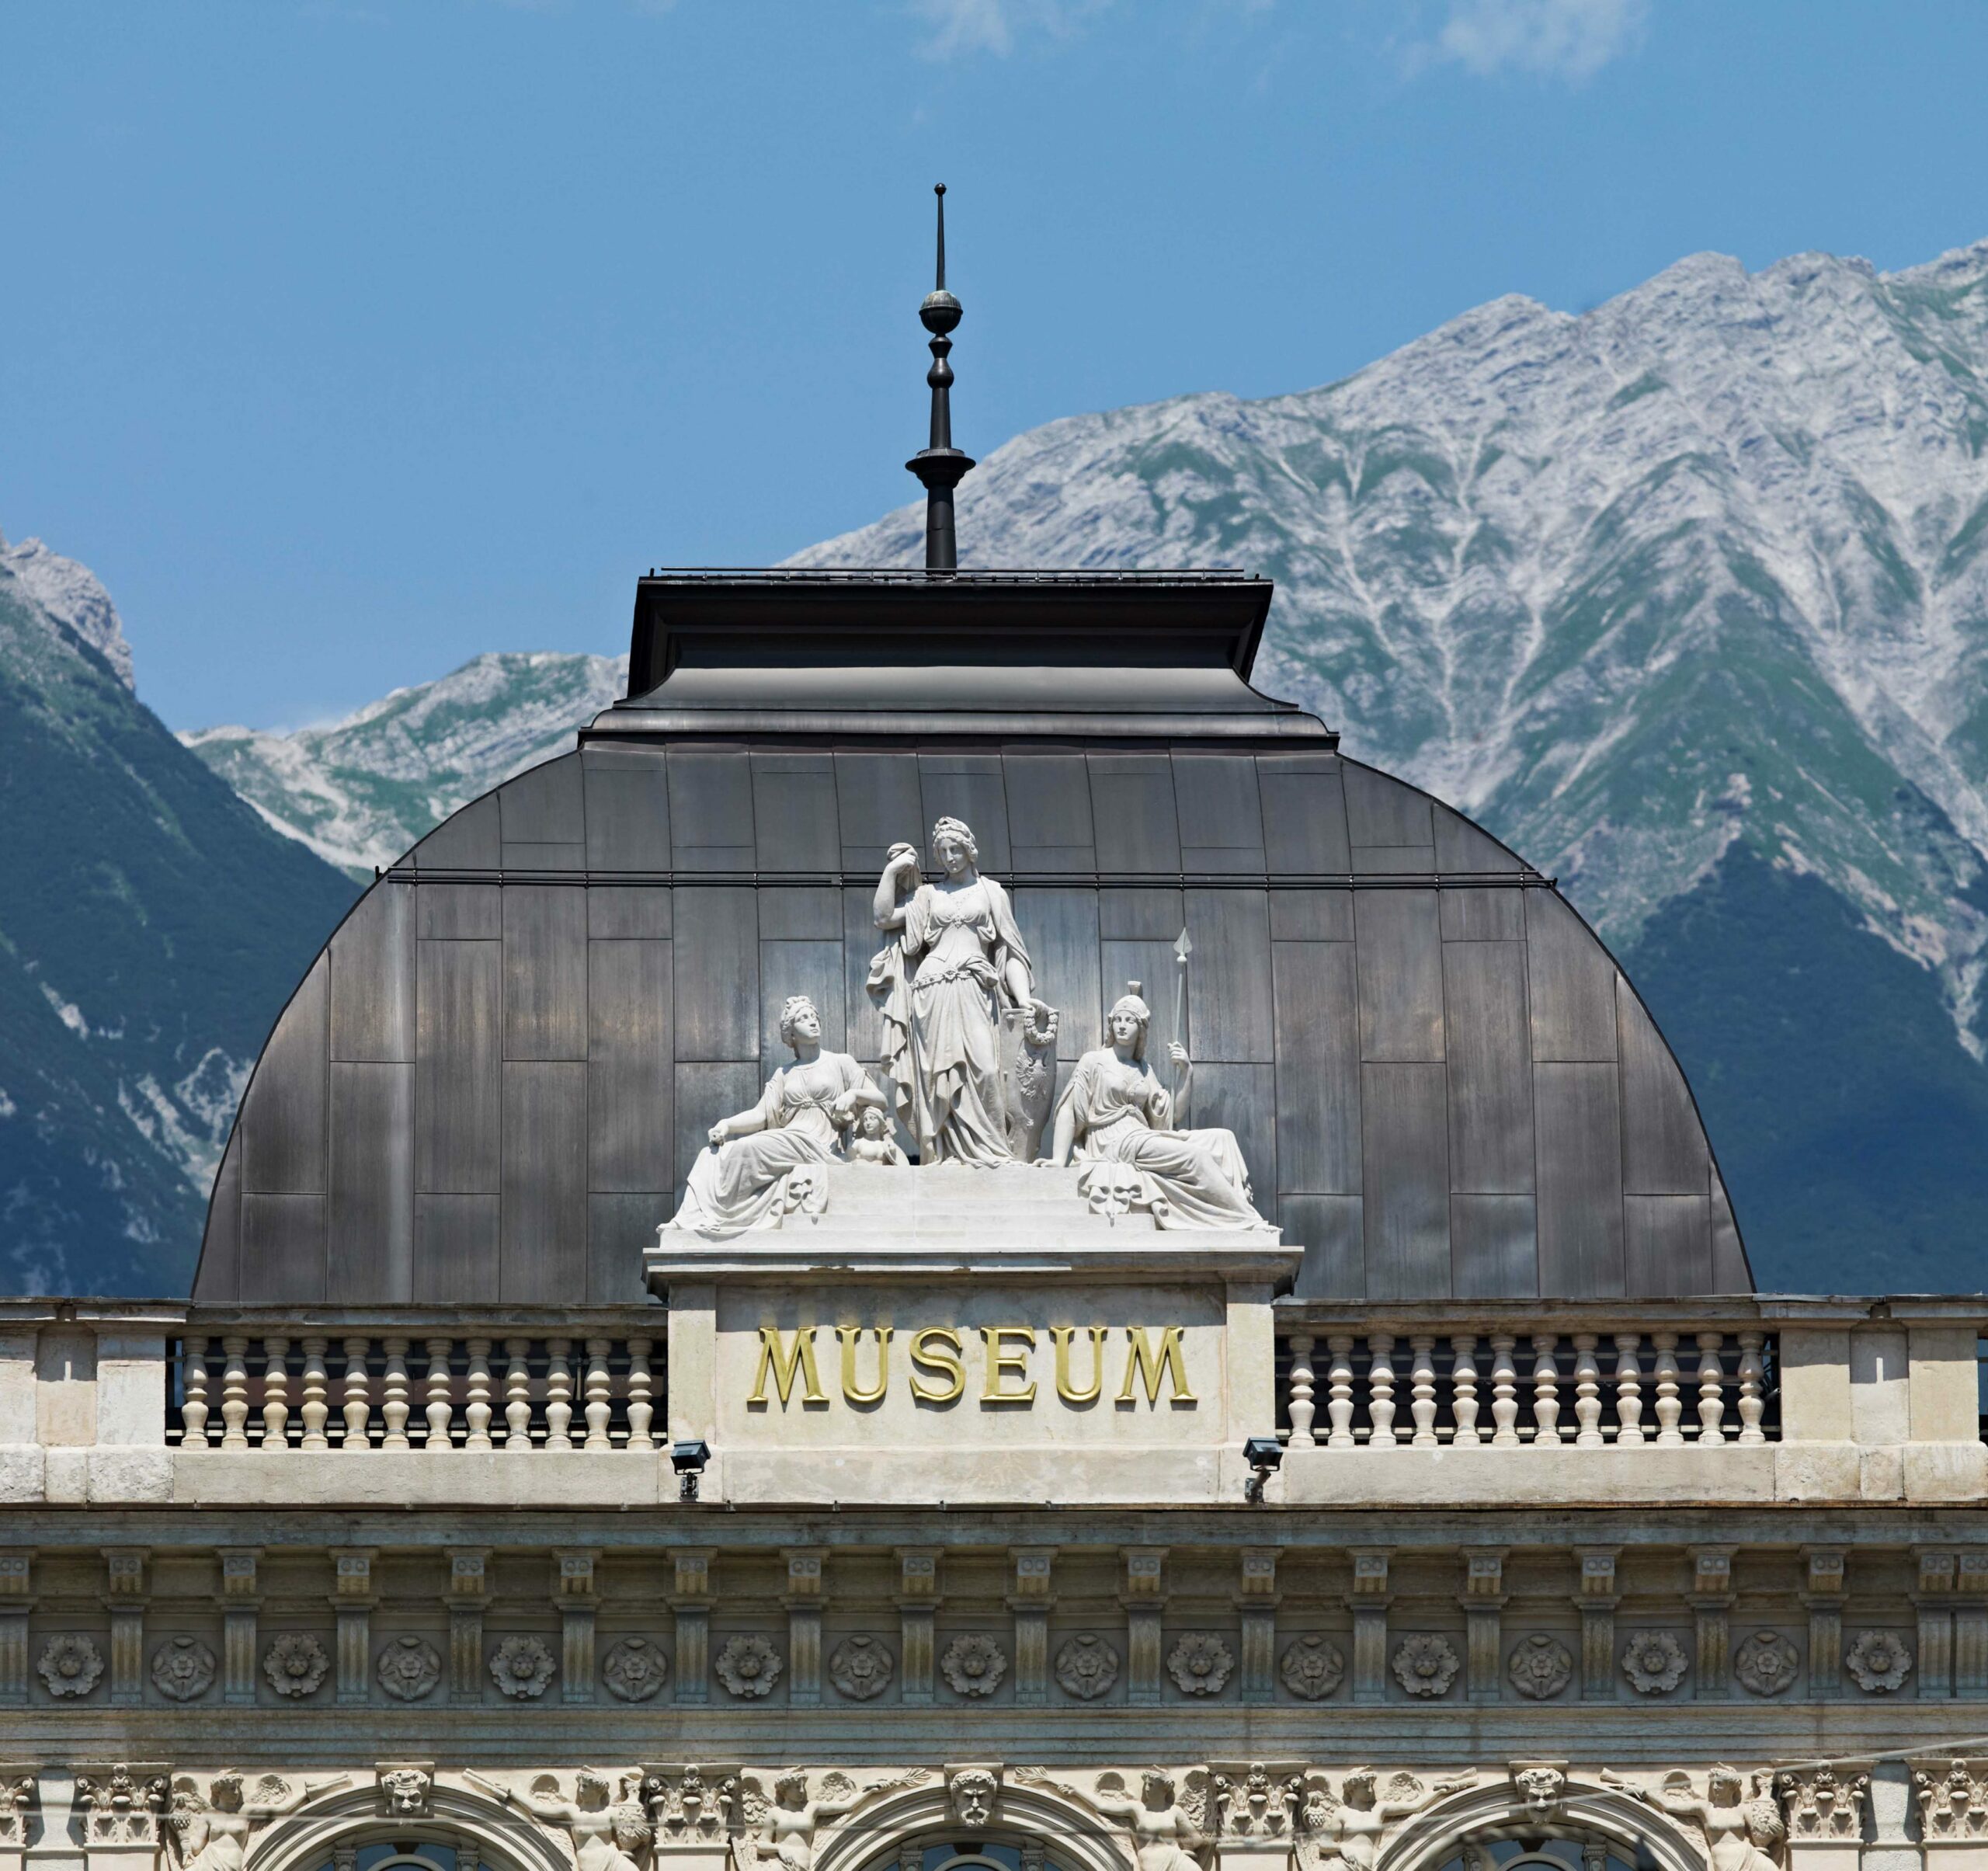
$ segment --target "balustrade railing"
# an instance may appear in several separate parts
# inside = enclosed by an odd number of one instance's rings
[[[587,1452],[656,1448],[665,1438],[665,1329],[660,1310],[632,1316],[624,1312],[380,1323],[249,1320],[235,1314],[204,1327],[197,1313],[167,1350],[167,1442],[182,1446],[238,1450]]]
[[[1564,1321],[1461,1322],[1452,1306],[1441,1321],[1409,1317],[1365,1324],[1335,1316],[1314,1317],[1281,1306],[1277,1350],[1280,1431],[1288,1447],[1342,1449],[1448,1446],[1607,1448],[1754,1445],[1779,1439],[1775,1335],[1755,1323],[1637,1324],[1632,1313],[1568,1330]]]

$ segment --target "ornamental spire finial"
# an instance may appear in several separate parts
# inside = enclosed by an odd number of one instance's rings
[[[951,443],[949,394],[954,375],[947,359],[952,346],[950,335],[963,315],[960,303],[945,287],[944,184],[934,186],[937,203],[936,287],[921,303],[919,317],[931,336],[929,346],[934,360],[926,378],[932,392],[929,445],[905,464],[926,487],[927,496],[926,567],[928,573],[949,574],[957,568],[957,551],[953,494],[957,484],[975,464]]]

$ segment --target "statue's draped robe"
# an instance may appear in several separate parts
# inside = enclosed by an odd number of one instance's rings
[[[839,1094],[866,1084],[862,1069],[852,1056],[824,1050],[810,1065],[788,1066],[773,1073],[757,1107],[766,1128],[729,1140],[714,1150],[700,1151],[687,1178],[686,1193],[670,1226],[722,1238],[776,1223],[782,1213],[787,1177],[797,1167],[825,1163],[834,1155],[837,1135],[829,1109]]]
[[[893,1086],[898,1115],[918,1141],[921,1163],[954,1161],[990,1165],[1009,1161],[1001,1077],[1000,1021],[1005,971],[1011,960],[1031,969],[1004,887],[984,876],[962,889],[921,884],[905,906],[902,933],[873,962],[868,986],[885,1020],[884,1070]]]
[[[1074,1159],[1079,1162],[1116,1160],[1131,1166],[1148,1178],[1167,1206],[1155,1216],[1162,1228],[1239,1228],[1266,1225],[1252,1205],[1246,1170],[1236,1139],[1229,1129],[1173,1130],[1173,1096],[1145,1062],[1123,1062],[1110,1048],[1085,1053],[1075,1069],[1059,1104],[1075,1118]]]

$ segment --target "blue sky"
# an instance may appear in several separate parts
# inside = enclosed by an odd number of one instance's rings
[[[929,285],[931,183],[948,183],[953,286],[963,301],[955,436],[973,453],[1055,416],[1211,388],[1263,395],[1333,380],[1486,298],[1513,290],[1579,311],[1704,248],[1759,265],[1810,248],[1906,266],[1988,234],[1978,84],[1988,61],[1988,6],[1966,0],[210,0],[178,6],[0,1],[0,172],[9,228],[0,308],[0,532],[40,535],[105,577],[134,638],[141,694],[172,725],[296,725],[442,673],[481,649],[621,649],[636,574],[652,563],[764,564],[912,497],[902,461],[923,439],[920,294]]]

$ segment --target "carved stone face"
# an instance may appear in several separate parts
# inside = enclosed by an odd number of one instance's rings
[[[1149,1772],[1143,1777],[1142,1793],[1148,1807],[1155,1811],[1163,1811],[1173,1804],[1174,1792],[1173,1782],[1164,1775]]]
[[[860,1121],[860,1134],[865,1140],[877,1141],[882,1140],[886,1133],[885,1115],[879,1108],[871,1106],[864,1108]]]
[[[949,1787],[956,1817],[962,1825],[975,1828],[985,1824],[991,1818],[998,1783],[992,1774],[976,1768],[960,1772],[954,1776]]]
[[[1114,1044],[1129,1045],[1136,1040],[1140,1024],[1137,1016],[1128,1009],[1114,1008],[1109,1017],[1110,1031]]]
[[[819,1040],[822,1030],[820,1015],[812,1003],[804,1002],[790,1014],[788,1022],[790,1030],[795,1038],[810,1040]]]
[[[971,864],[971,856],[966,845],[950,833],[941,836],[935,843],[934,855],[949,878],[958,881]]]

